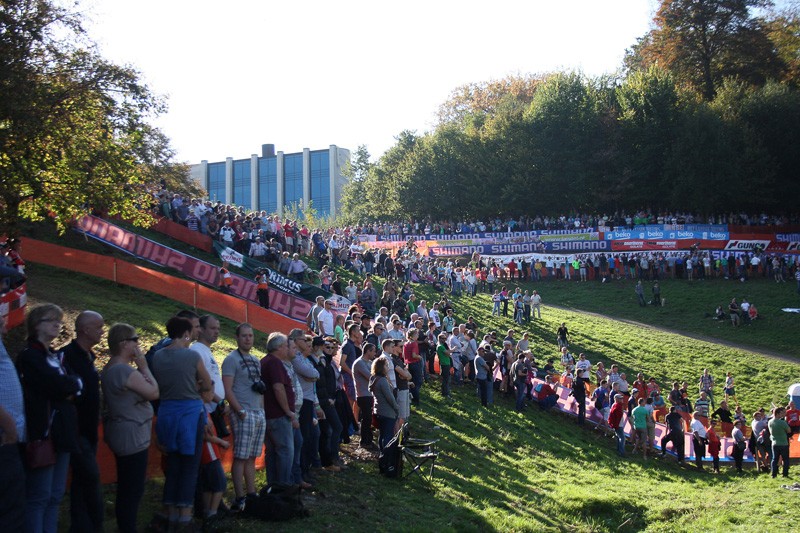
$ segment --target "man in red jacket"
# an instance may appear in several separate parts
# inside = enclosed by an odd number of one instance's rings
[[[614,403],[611,408],[608,421],[609,425],[615,432],[617,440],[617,453],[622,457],[626,457],[625,448],[625,438],[624,425],[622,422],[623,415],[626,410],[624,395],[618,393],[614,398]]]

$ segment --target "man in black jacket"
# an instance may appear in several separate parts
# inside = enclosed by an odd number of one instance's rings
[[[71,454],[72,477],[70,498],[71,532],[82,532],[101,531],[103,527],[103,503],[101,495],[99,470],[96,458],[98,439],[98,425],[100,408],[99,377],[94,362],[96,357],[92,350],[100,341],[104,333],[104,319],[99,313],[87,310],[80,313],[75,322],[75,339],[63,349],[65,364],[83,381],[83,393],[74,400],[78,417],[79,451]]]

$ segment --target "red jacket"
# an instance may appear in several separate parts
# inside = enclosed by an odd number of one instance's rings
[[[619,403],[615,401],[611,408],[608,421],[610,426],[614,429],[619,429],[622,417],[626,410],[626,407],[624,403]]]

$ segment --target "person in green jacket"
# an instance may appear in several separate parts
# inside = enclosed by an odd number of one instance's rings
[[[789,437],[791,434],[791,430],[788,424],[785,420],[785,408],[776,406],[773,410],[773,415],[768,424],[772,440],[772,451],[771,470],[773,479],[777,477],[779,459],[783,459],[783,477],[788,477],[789,467]]]

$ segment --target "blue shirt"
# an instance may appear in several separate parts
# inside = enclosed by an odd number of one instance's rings
[[[0,342],[0,406],[15,420],[18,438],[19,441],[24,442],[26,436],[25,431],[26,429],[23,396],[22,389],[16,369],[1,339]]]

